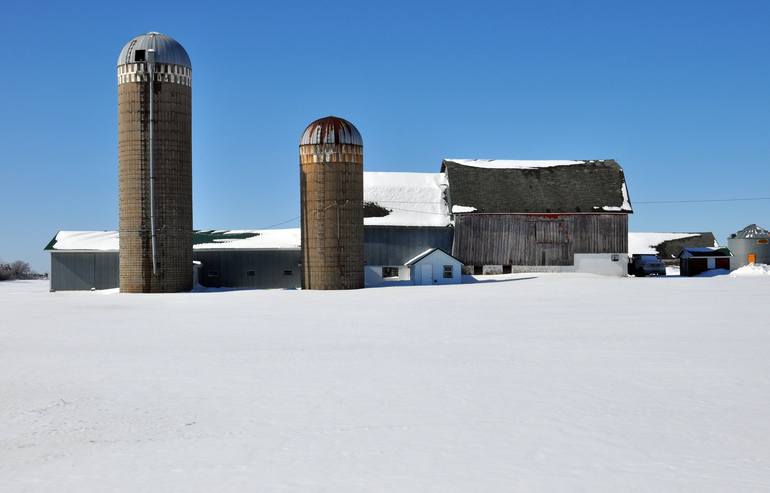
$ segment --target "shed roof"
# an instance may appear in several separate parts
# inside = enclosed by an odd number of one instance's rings
[[[445,159],[442,163],[442,172],[446,173],[450,189],[449,198],[450,209],[457,213],[559,213],[582,212],[633,213],[622,168],[613,160],[562,160],[528,161],[464,159]]]
[[[439,248],[430,248],[422,252],[413,258],[407,261],[404,265],[409,266],[413,265],[432,255],[437,252],[441,252],[460,263],[463,263],[460,260],[443,250]]]
[[[725,247],[700,247],[698,248],[685,248],[679,255],[680,258],[692,258],[715,257],[732,257],[731,251]]]

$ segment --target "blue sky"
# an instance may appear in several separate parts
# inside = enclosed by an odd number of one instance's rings
[[[108,2],[15,2],[6,4],[0,20],[1,109],[0,114],[0,259],[26,259],[42,272],[49,268],[42,248],[58,229],[117,229],[117,103],[115,62],[122,45],[138,33],[155,30],[173,36],[187,48],[193,63],[193,137],[194,223],[197,228],[261,228],[298,216],[299,205],[297,143],[305,124],[329,113],[352,120],[363,134],[367,171],[437,171],[443,157],[531,159],[617,159],[624,167],[635,212],[631,219],[631,231],[713,230],[720,239],[751,222],[770,225],[770,201],[681,204],[640,204],[644,201],[770,196],[770,61],[770,1],[625,1],[448,2],[258,2],[238,3],[152,2],[146,5]]]

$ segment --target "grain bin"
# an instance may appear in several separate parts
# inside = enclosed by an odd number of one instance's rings
[[[360,134],[354,125],[341,118],[330,116],[315,121],[306,128],[302,135],[300,145],[301,225],[303,273],[303,288],[308,289],[355,289],[364,287],[363,210],[363,142]]]
[[[187,291],[192,288],[192,191],[191,144],[191,63],[187,52],[176,40],[159,33],[152,32],[134,37],[121,50],[117,63],[118,92],[119,168],[120,292],[170,292]]]
[[[736,233],[732,234],[728,239],[728,246],[734,255],[731,261],[731,268],[736,269],[752,263],[757,263],[770,264],[770,231],[752,223]]]

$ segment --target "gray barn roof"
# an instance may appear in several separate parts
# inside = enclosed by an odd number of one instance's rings
[[[156,63],[171,64],[181,65],[185,67],[192,68],[189,56],[181,44],[172,38],[163,34],[155,32],[149,32],[149,33],[138,35],[128,42],[122,49],[117,61],[118,66],[135,62],[135,55],[137,50],[156,49],[155,59]]]
[[[448,174],[450,209],[454,212],[514,213],[537,213],[606,212],[632,213],[623,170],[615,160],[574,161],[519,161],[447,159],[442,162],[442,171]]]

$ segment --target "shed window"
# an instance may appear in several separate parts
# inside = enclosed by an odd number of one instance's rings
[[[247,271],[246,272],[246,276],[249,277],[255,277],[256,274],[254,270],[249,270]]]
[[[385,278],[391,278],[398,277],[399,275],[398,268],[396,267],[383,267],[382,270],[382,277]]]
[[[289,276],[293,275],[293,271],[291,270],[284,270],[283,273],[284,276]]]
[[[444,265],[443,268],[443,278],[447,279],[448,278],[453,278],[453,266],[451,265]]]

